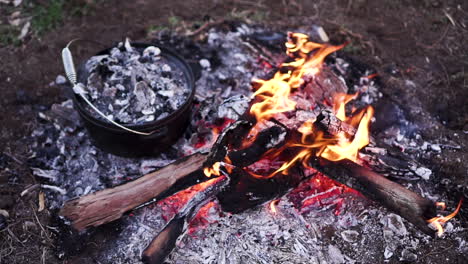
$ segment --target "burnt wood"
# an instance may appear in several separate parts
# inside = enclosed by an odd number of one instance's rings
[[[436,216],[436,207],[435,203],[406,188],[401,185],[386,178],[366,168],[348,160],[344,160],[336,162],[332,162],[322,159],[316,159],[311,161],[311,166],[323,173],[332,179],[358,191],[370,199],[380,204],[403,217],[425,233],[431,236],[435,236],[435,231],[428,226],[427,220]]]
[[[147,264],[156,264],[163,263],[168,254],[170,254],[174,247],[178,239],[181,239],[186,231],[189,221],[196,215],[200,208],[210,200],[228,184],[229,178],[225,176],[220,176],[209,181],[199,184],[199,188],[194,187],[197,191],[184,206],[166,225],[163,229],[152,241],[143,252],[142,257],[143,262]]]
[[[125,213],[135,208],[154,201],[162,199],[182,190],[201,182],[209,180],[203,173],[203,168],[207,167],[206,163],[209,157],[207,153],[197,153],[179,160],[159,170],[146,175],[136,180],[111,188],[103,190],[78,198],[67,201],[59,214],[72,221],[72,225],[75,229],[80,230],[93,226],[95,227],[118,219]],[[246,148],[234,151],[227,155],[235,167],[242,167],[247,166],[259,160],[264,153],[274,148],[280,147],[285,141],[286,135],[282,140],[278,140],[281,134],[287,132],[281,127],[274,126],[260,132],[252,144]],[[213,153],[220,149],[223,153],[227,152],[226,147],[219,143],[213,146]],[[217,161],[224,161],[224,156],[215,161],[212,155],[210,165]],[[226,138],[231,135],[225,132],[221,137]],[[232,126],[235,128],[240,127],[244,130],[242,122],[240,126]],[[221,138],[220,142],[226,142]],[[273,140],[277,144],[271,144]]]

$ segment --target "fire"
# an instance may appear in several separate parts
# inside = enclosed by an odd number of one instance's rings
[[[269,204],[270,211],[274,214],[278,214],[276,213],[278,212],[276,207],[279,202],[279,199],[278,199],[271,201]]]
[[[294,99],[295,93],[300,93],[306,82],[320,73],[325,57],[341,48],[345,45],[335,46],[310,42],[306,34],[296,33],[288,33],[287,54],[291,60],[282,64],[280,68],[270,80],[255,80],[257,89],[252,96],[254,102],[249,111],[257,120],[256,127],[273,118],[278,114],[296,110],[297,103]],[[374,110],[369,106],[358,113],[348,117],[345,110],[346,104],[357,97],[358,93],[350,95],[344,94],[335,94],[333,100],[333,111],[337,118],[347,125],[356,129],[356,133],[352,136],[342,133],[335,135],[330,135],[318,130],[314,130],[314,120],[306,120],[298,130],[301,136],[300,142],[294,141],[288,142],[285,147],[272,154],[274,158],[280,156],[282,151],[297,147],[301,149],[294,157],[290,158],[270,174],[264,176],[249,172],[252,176],[268,178],[280,173],[288,173],[288,169],[299,161],[307,168],[308,160],[316,156],[333,161],[347,159],[358,162],[358,151],[369,143],[369,126]],[[219,175],[219,164],[215,164],[212,168],[205,168],[204,171],[206,176]],[[254,127],[248,137],[253,139],[258,131]],[[251,141],[245,140],[242,145],[247,146]]]
[[[333,46],[326,44],[320,44],[308,41],[308,37],[300,33],[290,33],[286,45],[288,54],[294,61],[287,63],[283,63],[282,68],[288,70],[278,71],[271,80],[257,81],[261,86],[253,95],[257,102],[251,106],[250,112],[260,122],[268,119],[279,113],[295,110],[296,103],[291,97],[304,83],[304,77],[313,77],[320,72],[325,57],[331,53],[343,47],[343,45]],[[313,131],[314,120],[307,120],[298,130],[302,135],[300,144],[290,144],[290,146],[297,146],[301,145],[304,149],[293,158],[282,165],[275,173],[283,172],[297,161],[301,161],[305,166],[307,159],[313,157],[314,151],[317,156],[333,161],[338,161],[344,159],[349,159],[356,162],[358,158],[358,151],[369,143],[369,124],[373,115],[373,110],[370,106],[360,114],[347,118],[345,111],[346,104],[357,97],[358,93],[350,95],[344,94],[335,94],[333,109],[337,118],[353,127],[358,127],[353,139],[343,133],[327,137],[319,131]]]
[[[211,177],[211,175],[220,176],[220,167],[221,163],[220,162],[215,162],[211,168],[204,168],[204,173],[207,177]]]
[[[446,216],[440,216],[429,219],[428,222],[430,224],[437,229],[437,234],[440,238],[442,236],[444,232],[443,225],[444,224],[457,215],[461,207],[463,200],[460,200],[455,211],[450,214]],[[445,203],[441,202],[437,202],[435,206],[445,209]]]
[[[343,45],[337,46],[333,46],[325,44],[320,44],[308,41],[308,36],[300,33],[289,33],[289,38],[286,44],[287,50],[287,54],[295,60],[288,63],[284,63],[280,66],[284,69],[290,69],[285,72],[281,71],[276,72],[273,78],[269,80],[258,80],[254,81],[261,86],[252,96],[258,100],[250,109],[250,113],[254,115],[258,122],[269,119],[275,114],[295,110],[296,102],[289,96],[304,83],[303,77],[308,76],[314,76],[319,73],[323,62],[326,56],[335,51],[341,49]]]

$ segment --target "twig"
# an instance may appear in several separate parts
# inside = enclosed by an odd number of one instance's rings
[[[220,20],[212,21],[206,23],[196,30],[192,32],[187,33],[186,36],[193,37],[210,28],[217,25],[221,24],[225,22],[225,19],[218,19]]]

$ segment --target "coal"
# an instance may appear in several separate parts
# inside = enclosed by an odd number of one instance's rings
[[[157,46],[149,46],[144,49],[138,49],[132,46],[128,40],[120,43],[110,50],[109,54],[93,56],[86,62],[85,67],[88,74],[85,91],[89,100],[102,112],[109,118],[123,124],[139,124],[164,118],[182,106],[188,99],[190,92],[190,88],[182,70],[178,68],[176,64],[163,55]],[[87,110],[97,118],[106,120],[88,106]]]

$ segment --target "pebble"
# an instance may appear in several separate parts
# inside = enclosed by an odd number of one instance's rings
[[[199,63],[203,68],[207,69],[211,67],[211,65],[209,61],[210,60],[205,59],[201,59],[199,62]]]
[[[332,245],[329,245],[328,248],[328,254],[330,258],[330,262],[335,264],[344,263],[345,263],[345,259],[340,250],[336,247]]]
[[[342,232],[341,231],[341,235],[344,241],[345,240],[347,242],[353,243],[351,242],[356,242],[359,236],[359,233],[357,231],[351,230],[346,230]]]
[[[165,72],[170,72],[171,71],[171,67],[169,65],[165,64],[162,66],[162,71]]]
[[[65,84],[67,81],[67,79],[62,75],[58,75],[56,78],[55,83],[59,85]]]
[[[432,171],[429,169],[424,167],[420,167],[416,169],[415,173],[419,176],[425,180],[429,180],[430,176],[432,175]]]
[[[399,236],[403,236],[407,234],[408,233],[406,228],[401,217],[395,214],[390,214],[387,219],[387,227],[395,233],[395,234]]]
[[[432,144],[431,147],[432,150],[436,152],[441,152],[441,147],[440,146],[436,144]]]
[[[417,255],[410,251],[410,250],[406,248],[402,250],[400,261],[409,262],[415,262],[417,259]]]

